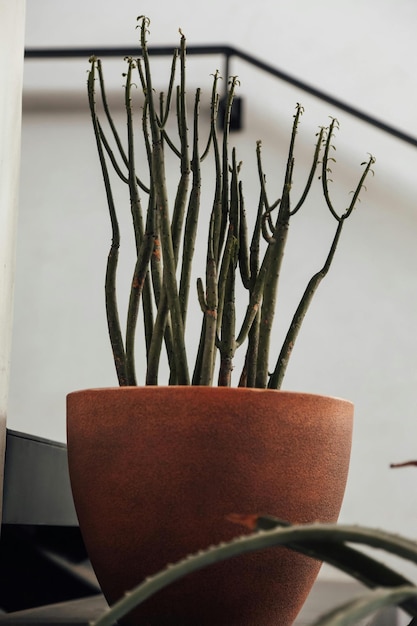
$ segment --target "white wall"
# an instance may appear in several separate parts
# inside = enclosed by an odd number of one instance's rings
[[[1,87],[0,100],[0,519],[1,512],[3,477],[3,467],[6,433],[6,420],[8,408],[13,300],[13,295],[18,198],[20,153],[21,119],[25,4],[24,0],[11,3],[4,0],[0,0],[0,83]]]
[[[233,70],[241,79],[240,93],[245,97],[245,132],[233,137],[243,158],[248,198],[256,202],[255,141],[262,137],[270,182],[279,194],[278,174],[282,169],[295,102],[301,101],[306,109],[299,136],[300,172],[305,164],[305,151],[312,149],[315,129],[335,114],[340,121],[333,191],[344,208],[367,151],[377,156],[376,173],[344,233],[338,257],[307,318],[292,359],[284,387],[348,397],[356,403],[356,420],[350,477],[341,519],[346,522],[359,522],[416,536],[416,470],[389,470],[389,462],[417,457],[416,424],[417,335],[413,332],[417,311],[416,183],[417,151],[253,70],[244,63],[234,63]],[[10,427],[53,438],[65,439],[65,394],[72,389],[116,384],[105,329],[102,279],[110,236],[95,148],[83,94],[80,101],[72,92],[84,90],[87,62],[30,62],[26,64],[21,196],[10,418]],[[416,56],[414,28],[417,11],[414,1],[364,1],[310,3],[306,0],[276,4],[265,0],[253,5],[232,1],[207,3],[198,7],[189,2],[159,3],[123,1],[106,5],[93,1],[68,5],[42,0],[28,5],[27,46],[122,45],[136,43],[135,19],[139,11],[151,17],[151,44],[176,43],[178,25],[186,33],[189,44],[222,42],[249,49],[251,53],[417,136],[415,117],[417,101],[414,62]],[[287,255],[288,268],[298,279],[286,278],[280,293],[284,301],[282,317],[289,313],[311,265],[317,266],[328,230],[318,206],[312,206],[295,230],[295,247]],[[210,87],[209,73],[218,68],[218,59],[188,60],[192,88],[198,71],[206,91]],[[123,63],[112,68],[112,84],[119,88]],[[286,324],[277,323],[277,343]],[[57,92],[45,99],[42,89]]]

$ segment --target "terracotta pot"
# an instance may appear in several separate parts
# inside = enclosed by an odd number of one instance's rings
[[[134,387],[87,390],[68,394],[68,450],[70,474],[76,509],[86,546],[104,594],[110,604],[147,576],[191,553],[241,534],[240,528],[226,520],[228,513],[270,514],[292,522],[336,521],[344,493],[350,454],[353,406],[349,401],[316,395],[266,390],[205,387]],[[138,626],[251,626],[292,625],[318,573],[319,564],[308,558],[280,548],[245,555],[198,572],[172,585],[144,603],[126,623]]]

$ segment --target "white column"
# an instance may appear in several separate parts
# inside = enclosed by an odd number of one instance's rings
[[[12,322],[15,243],[16,230],[21,136],[21,114],[25,12],[25,0],[0,0],[0,508],[2,500],[2,491],[4,472],[4,457],[6,433],[6,423],[9,380]]]

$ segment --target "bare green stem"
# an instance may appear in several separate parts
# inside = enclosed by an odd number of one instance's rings
[[[169,212],[169,205],[165,174],[165,164],[161,134],[155,109],[151,73],[146,41],[147,22],[143,18],[141,29],[141,41],[146,83],[146,92],[149,110],[149,118],[152,141],[152,152],[151,175],[152,181],[155,191],[155,199],[160,227],[161,244],[164,267],[163,272],[163,281],[166,292],[170,310],[177,372],[178,376],[178,384],[189,384],[189,376],[184,334],[184,329],[176,277],[176,264]]]
[[[334,257],[345,219],[339,219],[338,226],[328,256],[324,265],[310,280],[299,303],[286,336],[274,370],[269,379],[268,387],[271,389],[280,389],[294,345],[304,319],[310,304],[323,278],[327,275]]]
[[[192,180],[192,186],[190,194],[186,219],[183,241],[182,267],[181,271],[180,290],[179,294],[183,319],[185,325],[188,305],[192,267],[192,263],[194,256],[200,207],[201,189],[201,175],[199,149],[199,140],[198,129],[199,115],[200,89],[197,89],[195,97],[194,110],[193,147],[193,152],[191,164]]]
[[[88,93],[89,103],[95,137],[105,188],[112,230],[112,241],[108,257],[105,281],[105,295],[108,330],[119,384],[122,386],[127,384],[126,357],[119,317],[116,290],[116,280],[120,242],[120,234],[118,221],[114,203],[110,179],[101,139],[101,134],[96,111],[95,96],[95,81],[96,59],[92,57],[88,81]]]

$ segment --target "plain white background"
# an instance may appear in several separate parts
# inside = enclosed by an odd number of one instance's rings
[[[245,108],[245,130],[232,137],[244,162],[248,199],[254,202],[257,194],[254,149],[256,140],[262,138],[269,182],[277,195],[295,103],[301,101],[306,109],[299,135],[300,186],[317,127],[336,114],[340,122],[333,192],[343,209],[369,151],[376,156],[375,175],[346,229],[335,265],[319,292],[297,343],[284,387],[345,397],[355,402],[356,414],[351,469],[341,521],[384,527],[413,537],[417,536],[417,469],[389,470],[390,462],[417,458],[416,384],[417,380],[417,317],[416,246],[417,150],[387,136],[237,61],[231,71],[239,75]],[[21,193],[9,427],[65,441],[65,393],[78,388],[116,384],[105,329],[102,281],[109,237],[102,185],[85,101],[86,59],[72,63],[26,61]],[[189,44],[220,43],[234,45],[416,136],[417,84],[415,75],[417,6],[412,0],[386,1],[309,1],[244,3],[228,0],[197,4],[183,0],[176,3],[122,0],[105,4],[95,1],[59,3],[48,0],[27,3],[27,47],[118,46],[137,44],[136,17],[143,13],[151,18],[150,44],[177,44],[179,27],[186,35]],[[277,343],[306,278],[320,263],[331,228],[316,196],[311,210],[296,226],[287,260],[289,271],[281,289],[282,307],[276,330]],[[208,58],[189,60],[190,94],[199,83],[208,94],[211,74],[222,61]],[[109,62],[110,84],[116,92],[122,87],[124,64]],[[160,62],[157,71],[163,85],[164,65]]]

